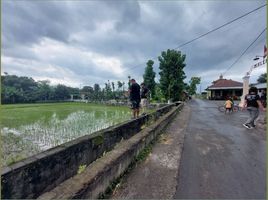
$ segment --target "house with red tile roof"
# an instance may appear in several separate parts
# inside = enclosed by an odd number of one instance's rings
[[[229,79],[224,79],[222,75],[221,75],[218,80],[212,82],[212,85],[210,86],[206,89],[208,92],[208,98],[212,100],[224,100],[228,98],[229,97],[233,97],[235,101],[237,99],[238,99],[242,96],[243,88],[243,83]]]

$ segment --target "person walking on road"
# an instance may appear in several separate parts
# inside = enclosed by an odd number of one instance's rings
[[[144,83],[141,83],[141,103],[142,113],[143,115],[146,114],[147,108],[149,104],[150,90],[146,87]]]
[[[260,108],[264,111],[266,111],[266,108],[264,108],[261,102],[259,95],[257,94],[258,90],[256,87],[251,87],[249,90],[249,95],[248,93],[245,97],[245,102],[243,106],[243,109],[247,108],[247,109],[249,112],[249,117],[247,121],[242,125],[248,129],[253,129],[251,128],[255,127],[254,121],[256,120],[259,114],[259,108]]]
[[[130,81],[129,94],[129,98],[131,103],[131,107],[133,116],[133,119],[138,118],[139,114],[140,103],[141,99],[140,94],[140,85],[137,83],[136,83],[135,79],[131,79]]]

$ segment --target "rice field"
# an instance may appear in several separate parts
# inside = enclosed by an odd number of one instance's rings
[[[131,115],[130,109],[128,107],[106,106],[97,104],[75,103],[72,102],[68,103],[33,104],[7,105],[1,105],[0,126],[2,145],[2,160],[4,165],[9,165],[17,161],[40,152],[77,138],[97,131],[130,119]]]

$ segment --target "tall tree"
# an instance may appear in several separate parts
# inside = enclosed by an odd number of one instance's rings
[[[125,92],[125,82],[122,82],[123,92]]]
[[[201,78],[199,77],[191,77],[189,88],[189,91],[188,91],[190,95],[192,95],[196,94],[196,89],[197,89],[196,85],[200,84],[201,80]]]
[[[101,89],[99,84],[95,83],[94,86],[94,99],[96,100],[100,100],[101,95],[100,92],[101,94]]]
[[[94,92],[97,93],[101,91],[100,85],[96,83],[94,85]]]
[[[115,89],[115,85],[114,82],[111,82],[112,88],[113,93]]]
[[[159,102],[160,101],[161,103],[164,98],[163,94],[161,90],[160,85],[159,83],[156,83],[155,88],[155,93],[154,100],[157,100]]]
[[[93,89],[94,90],[91,86],[84,86],[81,90],[81,92],[88,93],[93,93]]]
[[[79,95],[80,91],[80,90],[81,89],[77,88],[68,87],[69,93],[73,95]]]
[[[267,81],[267,73],[263,73],[265,74],[262,74],[258,77],[257,82],[260,83],[266,83]]]
[[[119,92],[120,90],[121,89],[123,85],[121,81],[119,81],[117,82],[118,88]]]
[[[132,76],[128,75],[128,81],[129,79],[128,83],[128,87],[130,87],[130,83],[131,77]]]
[[[22,92],[14,87],[6,86],[8,87],[3,87],[1,96],[2,103],[15,103],[22,102],[21,97],[23,95]]]
[[[85,95],[86,99],[92,99],[94,91],[93,87],[89,86],[84,86],[81,90],[81,92]]]
[[[108,100],[113,98],[113,94],[110,81],[108,79],[108,83],[105,83],[105,95],[107,100]]]
[[[58,84],[55,89],[55,98],[58,100],[64,100],[70,98],[70,94],[67,86],[60,84]]]
[[[153,98],[155,95],[155,86],[156,84],[154,78],[155,80],[155,72],[153,70],[153,66],[154,62],[152,60],[148,60],[143,77],[145,86],[149,89],[152,95]]]
[[[32,78],[24,77],[17,77],[19,76],[5,74],[5,76],[1,76],[1,84],[3,87],[8,89],[2,91],[2,95],[0,95],[4,97],[4,103],[16,103],[29,102],[33,102],[37,99],[37,95],[38,85]]]
[[[159,70],[160,68],[159,76],[160,74],[160,87],[163,94],[166,100],[172,99],[173,101],[180,100],[182,96],[183,88],[184,90],[184,83],[183,81],[186,77],[184,71],[184,67],[187,65],[184,63],[186,56],[182,55],[180,51],[172,50],[168,49],[167,51],[163,51],[159,57],[158,58],[158,59],[160,63]]]
[[[46,100],[45,101],[49,99],[51,91],[51,87],[49,85],[50,82],[47,80],[42,80],[44,81],[39,81],[37,82],[38,86],[37,94],[39,98],[38,99],[42,100]]]

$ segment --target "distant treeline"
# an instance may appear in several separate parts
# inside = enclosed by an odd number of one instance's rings
[[[81,89],[77,88],[69,87],[62,84],[59,84],[55,86],[51,85],[48,80],[39,81],[35,81],[33,78],[24,76],[20,77],[15,75],[8,75],[7,73],[1,77],[1,104],[20,103],[48,102],[63,101],[71,99],[72,94],[74,99],[81,99],[82,94],[86,100],[97,101],[115,99],[128,98],[124,96],[126,86],[124,82],[117,81],[117,85],[116,83],[112,82],[105,83],[105,87],[101,88],[99,84],[94,84],[94,87],[89,86],[85,86]]]
[[[1,103],[28,103],[44,101],[44,102],[53,101],[62,101],[70,99],[73,94],[75,99],[83,97],[86,99],[92,101],[106,101],[112,99],[125,99],[128,97],[125,93],[129,87],[128,83],[120,82],[122,81],[112,82],[108,81],[102,89],[97,83],[93,86],[84,86],[82,89],[70,87],[61,84],[54,86],[50,85],[49,81],[46,80],[42,81],[36,81],[29,77],[19,77],[15,75],[9,75],[5,72],[5,76],[1,76]],[[184,100],[188,94],[192,95],[196,94],[196,85],[200,84],[202,78],[198,77],[191,77],[189,84],[184,82],[186,76],[184,71],[186,55],[182,54],[181,51],[167,49],[167,51],[162,51],[160,56],[158,57],[159,65],[159,74],[160,78],[158,83],[155,82],[155,73],[153,68],[154,62],[152,59],[147,61],[143,77],[143,81],[145,85],[150,91],[152,100],[159,102],[165,102],[169,100],[173,101]],[[130,75],[127,79],[131,79]]]

